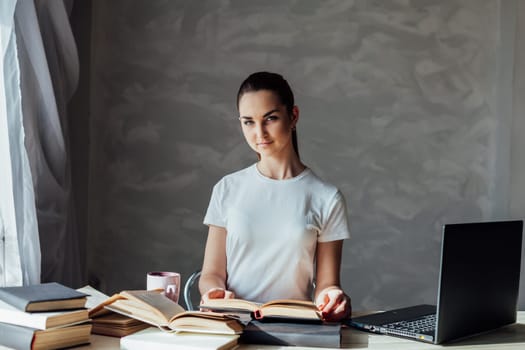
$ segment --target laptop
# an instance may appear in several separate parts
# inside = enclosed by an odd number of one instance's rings
[[[516,318],[521,262],[523,220],[509,221],[451,224],[444,225],[443,233],[437,306],[431,305],[418,305],[354,318],[349,321],[350,325],[359,329],[377,333],[398,336],[436,344],[455,340],[484,332],[516,322]]]

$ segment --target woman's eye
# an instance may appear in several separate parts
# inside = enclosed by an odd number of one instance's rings
[[[278,117],[276,116],[270,116],[266,117],[266,120],[269,121],[273,121],[278,119]]]
[[[242,124],[247,125],[252,125],[254,122],[250,120],[246,120],[242,122],[244,123]]]

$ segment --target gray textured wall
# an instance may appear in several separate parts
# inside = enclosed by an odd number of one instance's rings
[[[91,150],[89,210],[89,271],[91,282],[107,292],[144,287],[147,270],[177,270],[186,277],[201,264],[207,228],[201,224],[213,185],[222,176],[253,163],[256,159],[244,141],[236,118],[235,93],[244,76],[257,70],[281,71],[292,85],[302,114],[298,128],[302,158],[317,173],[337,185],[347,198],[353,238],[344,245],[343,286],[352,296],[356,309],[373,309],[422,302],[435,303],[442,223],[498,218],[507,215],[507,203],[497,196],[498,190],[509,189],[500,176],[508,176],[508,165],[495,169],[497,155],[509,145],[500,139],[502,123],[500,119],[497,89],[501,86],[501,63],[506,53],[500,51],[500,1],[453,1],[110,1],[94,0],[92,21]]]

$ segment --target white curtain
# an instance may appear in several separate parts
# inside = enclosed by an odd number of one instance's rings
[[[5,181],[2,173],[2,190],[0,200],[3,204],[0,212],[5,239],[3,269],[5,284],[12,285],[51,281],[56,281],[75,287],[83,282],[83,268],[79,259],[80,248],[75,225],[72,200],[68,142],[67,104],[76,88],[78,80],[78,56],[68,17],[70,1],[23,0],[1,0],[3,8],[8,2],[12,6],[1,11],[2,17],[6,17],[6,23],[10,23],[11,43],[6,52],[12,55],[12,60],[3,59],[3,64],[11,63],[2,70],[16,76],[17,81],[12,83],[3,95],[10,106],[16,102],[11,111],[5,113],[8,121],[16,117],[14,122],[8,123],[9,144],[5,146],[4,137],[0,142],[0,151],[9,146],[11,159],[0,158],[2,168],[6,174],[10,173],[11,182]],[[13,9],[15,2],[14,21],[15,29],[13,33]],[[18,249],[11,249],[16,244]]]
[[[0,233],[1,237],[0,258],[0,286],[38,283],[40,279],[41,258],[33,189],[33,184],[26,151],[24,147],[24,131],[21,105],[20,74],[18,61],[14,19],[16,0],[1,0],[0,5],[0,153]]]

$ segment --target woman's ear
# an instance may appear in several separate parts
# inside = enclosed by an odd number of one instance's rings
[[[297,106],[293,106],[292,110],[291,121],[292,122],[291,125],[293,129],[295,128],[299,118],[299,109]]]

